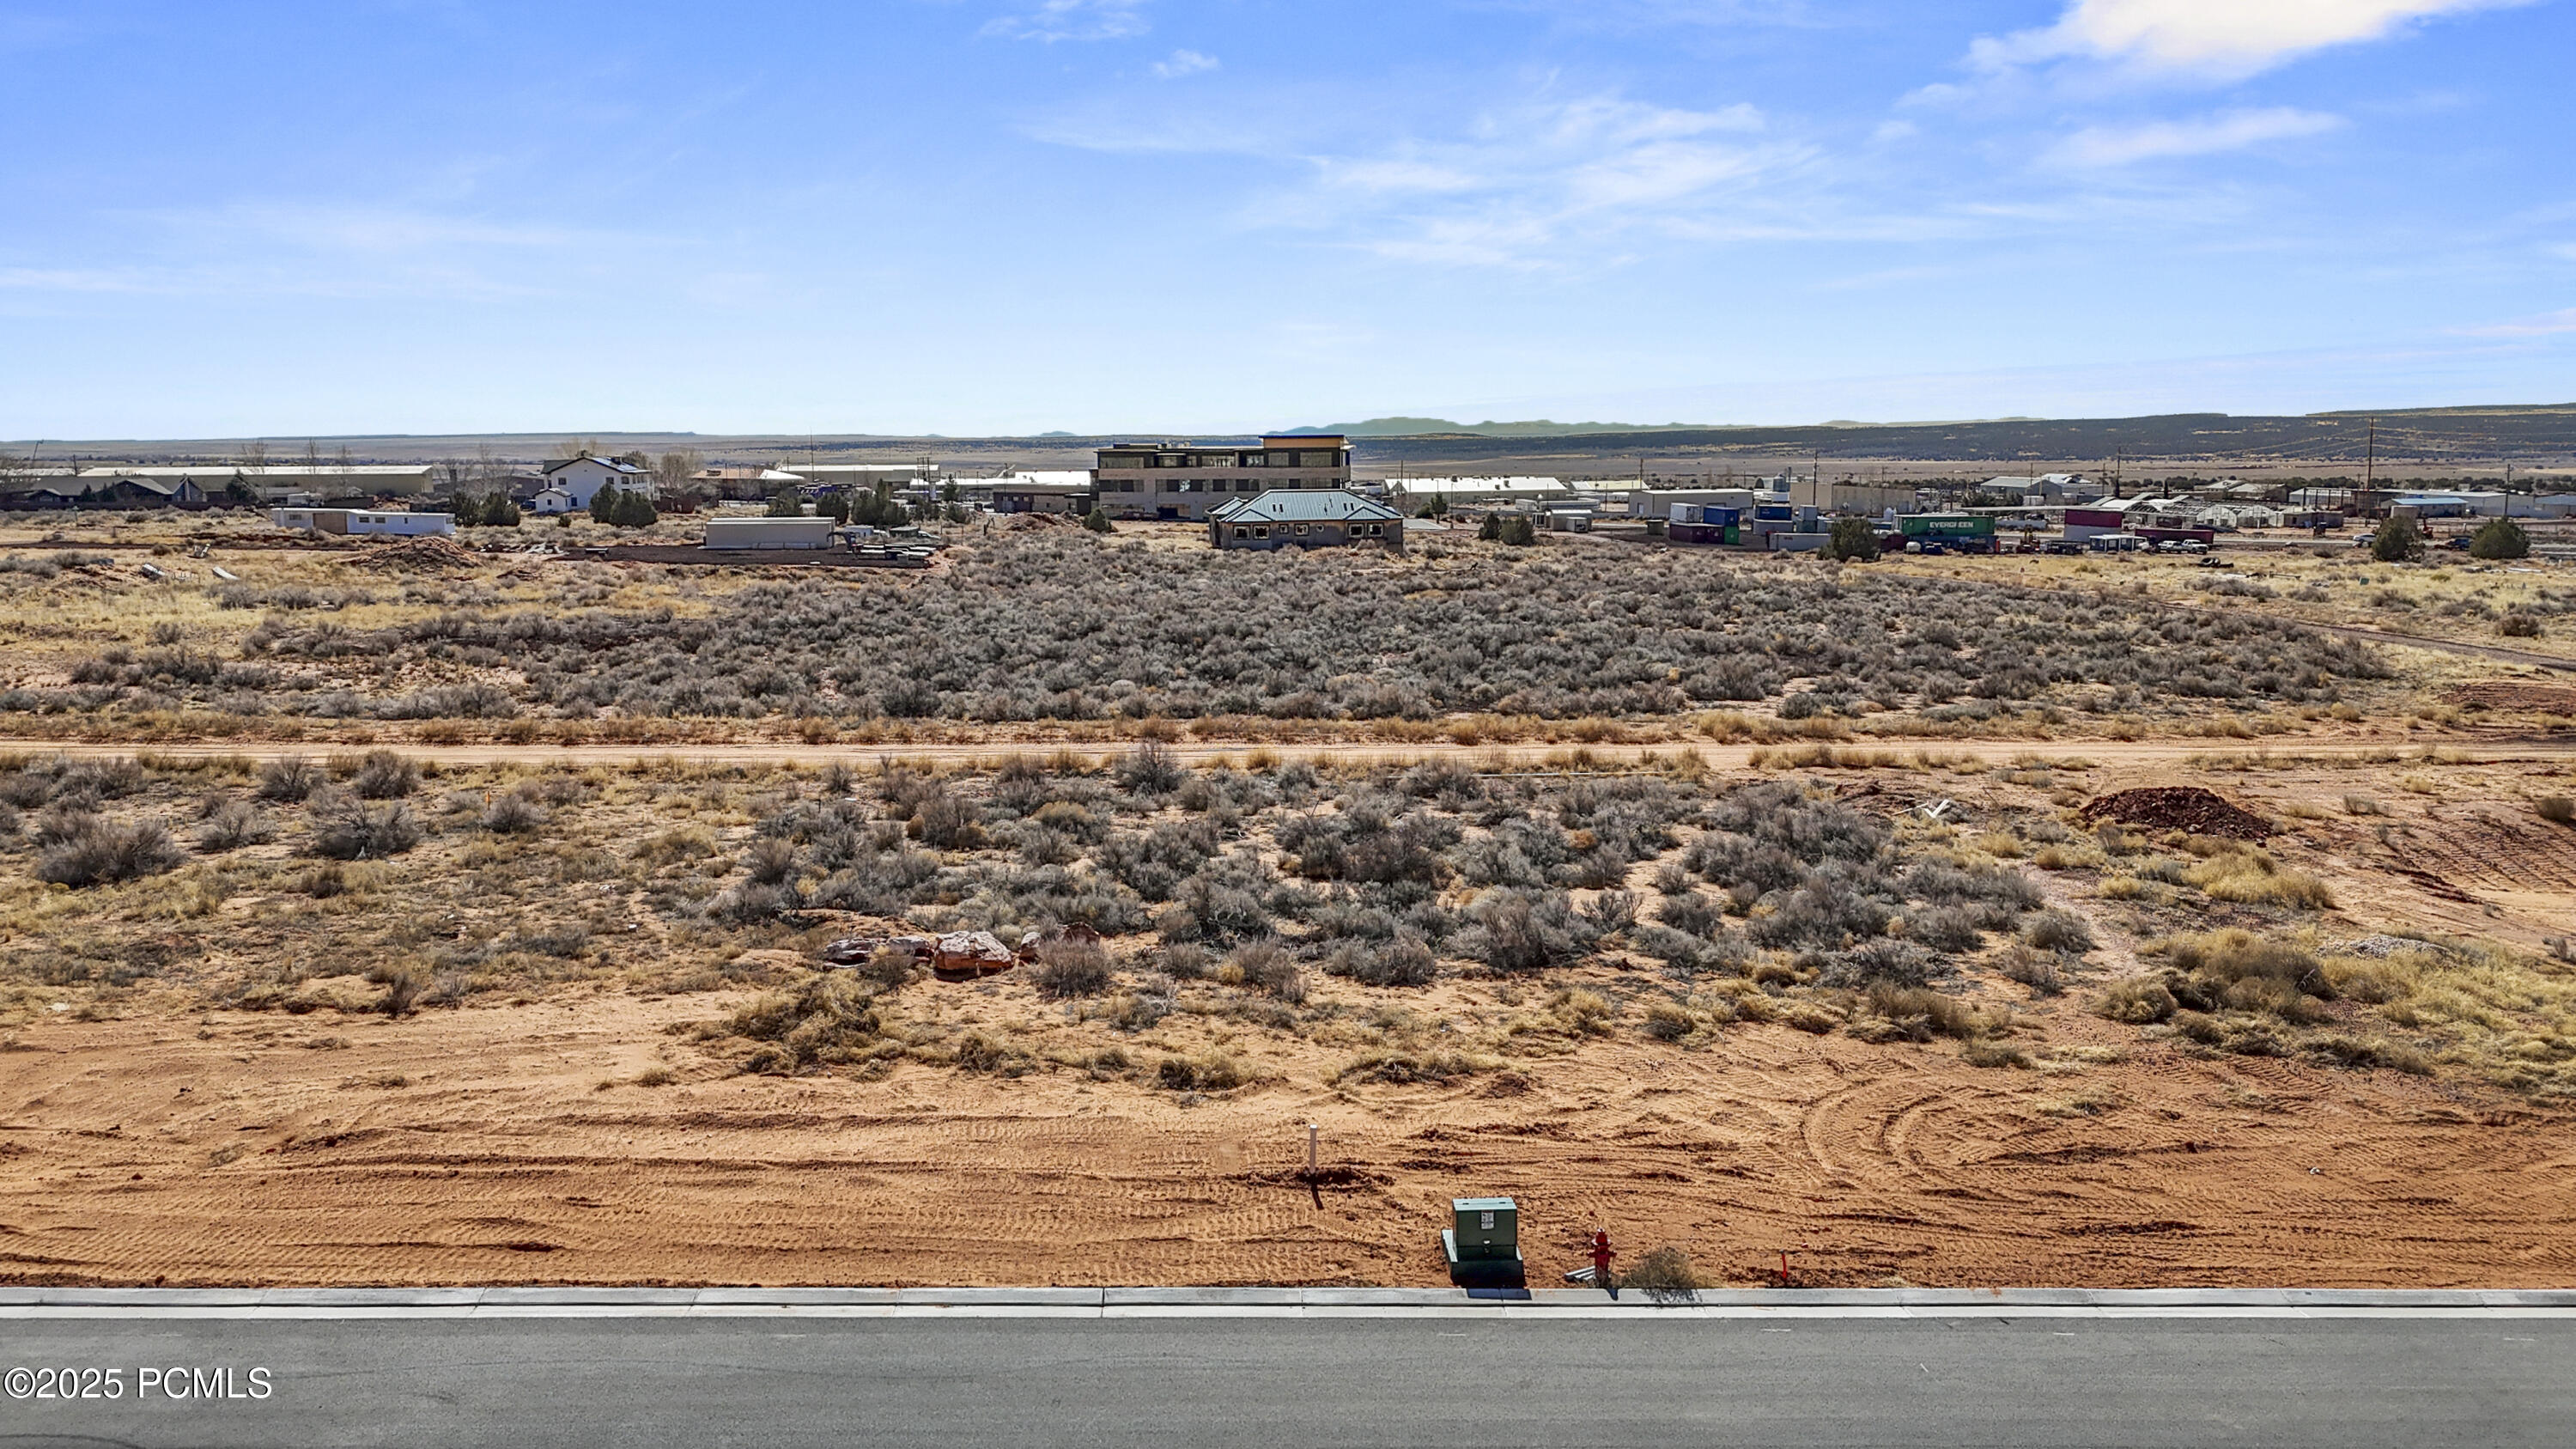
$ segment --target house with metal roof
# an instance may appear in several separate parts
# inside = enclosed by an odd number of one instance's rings
[[[1403,545],[1404,515],[1392,508],[1344,489],[1304,491],[1273,490],[1248,498],[1239,498],[1209,510],[1210,543],[1220,549],[1277,549],[1289,547],[1329,547],[1361,542],[1380,542],[1399,551]]]

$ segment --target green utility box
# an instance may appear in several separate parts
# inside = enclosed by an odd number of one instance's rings
[[[1453,1228],[1443,1231],[1443,1245],[1454,1284],[1465,1287],[1525,1287],[1525,1269],[1517,1244],[1518,1213],[1516,1201],[1508,1197],[1453,1199]]]

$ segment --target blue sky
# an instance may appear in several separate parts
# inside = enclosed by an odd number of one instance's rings
[[[2313,409],[2576,399],[2576,112],[2564,93],[2576,0],[2054,0],[1936,5],[1869,0],[883,0],[878,3],[564,4],[418,0],[0,3],[0,57],[14,80],[0,118],[0,436],[27,438],[646,429],[921,432],[1240,430],[1391,414],[1724,422]]]

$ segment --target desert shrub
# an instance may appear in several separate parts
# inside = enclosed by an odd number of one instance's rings
[[[1121,786],[1140,795],[1161,796],[1176,792],[1189,777],[1189,772],[1164,744],[1148,740],[1119,762],[1116,773]]]
[[[306,799],[321,782],[321,772],[308,760],[297,757],[287,757],[267,762],[259,771],[256,789],[259,798],[282,803],[299,803]]]
[[[2576,799],[2561,795],[2541,796],[2535,803],[2535,810],[2543,820],[2563,825],[2576,822]]]
[[[989,844],[973,804],[941,789],[922,801],[910,825],[925,845],[943,849],[978,850]]]
[[[339,861],[376,859],[408,851],[419,843],[423,832],[407,807],[398,803],[372,810],[363,799],[335,793],[316,799],[310,808],[311,824],[310,853]]]
[[[1635,924],[1637,919],[1638,900],[1635,894],[1623,889],[1605,889],[1599,891],[1592,900],[1581,908],[1581,913],[1599,935],[1606,936],[1624,932]]]
[[[393,751],[378,750],[369,752],[362,760],[353,778],[353,786],[361,798],[372,800],[398,799],[409,796],[417,789],[420,777],[417,764]]]
[[[1962,1000],[1925,987],[1900,985],[1883,979],[1870,985],[1856,1003],[1857,1010],[1894,1028],[1896,1033],[1924,1042],[1940,1035],[1965,1040],[1985,1035],[1990,1024],[1986,1018]]]
[[[1250,1078],[1237,1060],[1220,1052],[1191,1057],[1167,1057],[1156,1066],[1155,1084],[1165,1090],[1211,1092],[1224,1091],[1241,1085]]]
[[[386,986],[386,993],[379,1001],[377,1009],[385,1015],[398,1018],[410,1013],[422,990],[428,983],[428,973],[415,964],[400,963],[381,966],[369,973],[370,980]]]
[[[1417,813],[1404,798],[1372,792],[1350,800],[1338,814],[1295,814],[1280,822],[1275,832],[1280,848],[1295,857],[1297,874],[1315,880],[1341,879],[1364,883],[1437,882],[1444,872],[1439,852],[1457,841],[1459,832],[1453,824]]]
[[[813,975],[792,990],[766,994],[736,1012],[728,1024],[729,1034],[762,1044],[741,1064],[744,1072],[785,1075],[816,1066],[862,1059],[877,1036],[881,1025],[865,985],[845,972]]]
[[[2329,909],[2334,903],[2330,889],[2315,877],[2281,868],[2266,851],[2239,847],[2219,850],[2183,872],[2183,880],[2198,887],[2214,899],[2253,904],[2268,904],[2306,910]]]
[[[1154,958],[1162,973],[1175,981],[1194,981],[1204,978],[1212,967],[1212,956],[1203,946],[1182,942],[1163,945]]]
[[[1825,986],[1846,989],[1885,984],[1909,988],[1925,986],[1932,976],[1936,960],[1922,945],[1907,941],[1880,939],[1864,942],[1852,950],[1822,957],[1818,981]]]
[[[1943,906],[1910,913],[1905,918],[1906,937],[1934,951],[1956,953],[1976,950],[1983,942],[1977,913],[1957,906]]]
[[[1648,1037],[1665,1042],[1676,1042],[1688,1037],[1697,1027],[1697,1021],[1686,1008],[1677,1003],[1666,1000],[1653,1002],[1648,1006],[1641,1029]]]
[[[1248,987],[1291,1002],[1303,1002],[1307,988],[1296,958],[1281,946],[1269,941],[1257,941],[1237,948],[1227,958],[1225,964]]]
[[[1031,980],[1041,997],[1060,1000],[1101,995],[1108,990],[1114,979],[1107,951],[1096,941],[1067,937],[1043,941],[1036,949],[1037,964]]]
[[[1868,893],[1864,884],[1840,872],[1816,871],[1794,891],[1781,898],[1770,913],[1751,922],[1747,932],[1756,943],[1772,947],[1804,946],[1835,949],[1882,935],[1895,915],[1886,900]]]
[[[1619,1286],[1644,1293],[1655,1301],[1695,1301],[1698,1290],[1706,1286],[1686,1252],[1677,1246],[1665,1244],[1641,1253],[1627,1270],[1617,1275]]]
[[[748,925],[776,919],[795,904],[789,895],[778,885],[746,881],[724,890],[707,903],[706,913],[715,919],[737,925]]]
[[[1459,938],[1458,947],[1496,972],[1517,973],[1549,969],[1573,963],[1590,950],[1598,937],[1590,923],[1572,909],[1567,897],[1559,891],[1533,895],[1507,887],[1495,887],[1481,894],[1469,912],[1473,925]]]
[[[1666,894],[1658,903],[1654,914],[1658,922],[1675,930],[1697,936],[1707,936],[1723,927],[1722,909],[1706,895],[1696,890],[1687,890],[1677,894]]]
[[[1161,823],[1144,832],[1121,832],[1107,837],[1095,855],[1101,866],[1146,901],[1169,900],[1180,887],[1220,852],[1220,839],[1216,826],[1206,819]]]
[[[2532,614],[2517,611],[2505,615],[2498,623],[2498,633],[2504,637],[2519,638],[2537,638],[2542,632],[2540,620]]]
[[[908,947],[889,945],[879,947],[853,969],[856,977],[881,991],[896,990],[912,981],[920,972],[920,964],[913,950]]]
[[[2165,978],[2177,1003],[2198,1012],[2230,1010],[2264,1013],[2295,1022],[2314,1020],[2318,1014],[2310,999],[2331,999],[2335,990],[2316,958],[2292,944],[2262,938],[2238,927],[2178,939],[2169,943],[2167,953],[2174,969]]]
[[[2056,996],[2064,990],[2064,977],[2054,952],[2035,950],[2017,944],[2006,952],[1998,963],[1998,969],[2006,978],[2025,985],[2038,996]]]
[[[1385,987],[1418,987],[1430,984],[1437,976],[1436,958],[1427,944],[1411,933],[1398,933],[1383,941],[1371,940],[1347,942],[1324,959],[1327,973],[1348,978],[1365,985]]]
[[[528,832],[539,828],[547,821],[547,814],[529,794],[513,789],[498,796],[480,813],[479,822],[483,829],[496,834],[515,834]]]
[[[2094,949],[2095,941],[2087,923],[2081,917],[2063,909],[2051,907],[2033,914],[2023,927],[2022,938],[2026,944],[2041,949],[2082,954]]]
[[[2162,981],[2140,978],[2116,982],[2109,987],[2096,1007],[2097,1013],[2113,1021],[2134,1025],[2144,1025],[2164,1022],[2175,1014],[2178,1004],[2172,992]]]
[[[40,881],[80,888],[162,874],[175,868],[184,858],[165,827],[153,821],[122,823],[92,817],[87,817],[40,855],[33,874]]]
[[[1206,861],[1174,894],[1177,910],[1166,915],[1160,929],[1166,941],[1224,944],[1270,936],[1274,930],[1268,897],[1275,880],[1257,858],[1235,854]]]
[[[794,842],[788,839],[774,837],[755,840],[745,854],[743,862],[749,881],[761,885],[776,885],[788,879],[794,872],[797,862],[797,851]]]
[[[208,853],[220,853],[274,838],[274,828],[266,817],[246,802],[236,800],[223,803],[208,815],[197,836],[197,848]]]
[[[2432,1076],[2434,1068],[2431,1059],[2418,1049],[2380,1037],[2361,1037],[2337,1033],[2321,1033],[2305,1039],[2300,1045],[2305,1052],[2346,1068],[2389,1068],[2414,1075]]]

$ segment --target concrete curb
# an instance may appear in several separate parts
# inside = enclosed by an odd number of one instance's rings
[[[1522,1301],[1470,1298],[1464,1290],[1405,1288],[757,1288],[501,1287],[220,1289],[0,1287],[0,1321],[39,1318],[368,1318],[596,1316],[996,1316],[1074,1318],[1206,1316],[1299,1317],[1741,1318],[2139,1317],[2576,1317],[2576,1289],[2479,1290],[2219,1289],[1827,1289],[1712,1290],[1661,1302],[1633,1289],[1614,1301],[1595,1289],[1538,1289]]]

